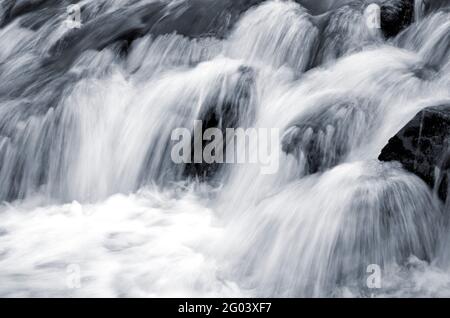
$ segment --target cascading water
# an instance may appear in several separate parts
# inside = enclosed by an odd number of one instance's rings
[[[415,0],[414,4],[415,12],[415,13],[414,17],[416,22],[420,22],[424,14],[425,6],[425,2],[422,0]]]
[[[450,274],[448,208],[423,181],[395,163],[381,163],[376,159],[388,141],[424,107],[450,102],[450,15],[445,3],[429,10],[425,1],[416,1],[415,21],[394,37],[387,39],[381,29],[370,29],[363,11],[372,3],[395,7],[401,0],[311,1],[119,0],[8,2],[0,4],[0,199],[4,201],[0,209],[0,296],[145,296],[283,296],[287,297],[348,296],[450,296]],[[279,129],[279,171],[265,176],[256,164],[233,165],[175,164],[171,157],[171,134],[177,127],[194,131],[194,120],[202,120],[206,128],[232,128],[245,127]],[[372,291],[366,284],[368,266],[375,264],[383,268],[383,287]],[[71,29],[66,26],[68,4],[78,3],[82,18],[80,28]],[[257,145],[236,145],[236,152],[258,153]],[[75,285],[71,279],[80,276]]]

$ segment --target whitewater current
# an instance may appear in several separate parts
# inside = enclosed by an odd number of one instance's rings
[[[208,7],[214,0],[180,1],[112,0],[65,1],[78,4],[81,9],[81,27],[67,27],[67,5],[45,5],[32,10],[8,6],[13,0],[0,6],[0,201],[0,297],[450,297],[450,236],[448,208],[420,178],[404,170],[399,162],[383,163],[377,159],[385,144],[423,108],[450,102],[450,11],[443,6],[426,12],[416,9],[412,23],[397,35],[389,38],[368,24],[364,11],[373,1],[322,1],[323,7],[311,5],[311,1],[241,1],[242,9],[229,9],[226,4]],[[276,128],[281,131],[279,146],[280,160],[277,174],[264,175],[257,164],[227,164],[211,167],[175,164],[171,157],[171,132],[178,127],[193,129],[195,119],[223,129],[230,127]],[[203,8],[224,11],[204,26],[219,25],[213,31],[200,34]],[[368,283],[370,265],[381,267],[381,285],[373,289]],[[244,147],[236,151],[258,152]],[[422,9],[422,1],[414,1]]]

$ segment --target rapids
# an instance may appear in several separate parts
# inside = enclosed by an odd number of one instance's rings
[[[220,297],[355,297],[450,296],[449,209],[421,179],[405,171],[398,163],[379,163],[378,156],[389,140],[424,107],[450,102],[450,2],[437,0],[438,5],[416,0],[412,24],[391,38],[366,24],[365,8],[372,3],[395,7],[401,0],[309,1],[130,0],[34,1],[3,1],[0,7],[0,201],[0,296],[5,297]],[[236,127],[275,128],[280,130],[279,169],[276,174],[262,175],[257,164],[195,165],[175,164],[171,158],[171,131],[180,127],[192,130],[196,119],[223,130]],[[75,3],[81,8],[81,28],[69,29],[66,24],[69,5]],[[369,289],[367,268],[374,264],[382,269],[381,289]],[[256,153],[254,146],[236,144],[236,151]]]

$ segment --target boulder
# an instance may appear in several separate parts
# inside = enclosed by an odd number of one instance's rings
[[[222,82],[218,90],[212,89],[201,106],[197,120],[202,121],[202,136],[208,128],[219,128],[222,132],[225,137],[228,128],[249,128],[254,121],[255,115],[255,107],[254,103],[255,93],[255,72],[253,68],[243,65],[241,65],[235,74],[229,74],[223,77]],[[203,161],[202,163],[195,163],[187,164],[184,171],[185,177],[192,177],[210,181],[218,174],[224,165],[219,163],[214,163],[210,164]],[[196,147],[195,136],[192,140],[192,158],[194,158],[194,151]],[[227,146],[226,141],[222,146],[225,157]],[[205,144],[200,145],[203,153]]]
[[[369,111],[371,108],[369,103],[362,98],[352,97],[348,97],[337,101],[325,101],[323,105],[320,105],[301,115],[289,124],[282,137],[282,151],[289,155],[293,155],[298,160],[302,174],[307,175],[325,171],[345,161],[346,157],[352,148],[357,147],[362,142],[365,132],[370,129],[373,118],[373,114]]]
[[[354,10],[358,9],[361,13],[368,5],[373,3],[379,5],[381,10],[381,15],[380,19],[382,32],[386,38],[389,38],[395,36],[414,21],[414,6],[415,0],[343,0],[331,1],[327,0],[323,1],[301,0],[296,0],[309,10],[314,15],[337,11],[345,6],[350,10]]]
[[[383,149],[379,158],[382,161],[397,161],[403,164],[404,168],[420,177],[431,187],[436,190],[439,196],[444,202],[450,198],[449,193],[450,157],[450,104],[426,108],[419,113],[401,130],[390,140],[387,146]]]
[[[70,5],[78,2],[81,0],[61,0],[57,1],[51,0],[5,0],[4,7],[4,17],[0,22],[0,26],[3,26],[11,22],[17,18],[21,17],[25,17],[28,21],[24,21],[20,22],[25,25],[24,26],[28,27],[32,19],[39,19],[41,20],[52,17],[47,13],[51,12],[55,14],[64,10]]]
[[[253,6],[263,1],[261,0],[188,0],[169,7],[165,1],[158,0],[153,2],[127,6],[112,12],[105,13],[83,24],[82,28],[72,30],[55,43],[50,50],[50,58],[45,62],[53,64],[57,63],[64,67],[70,66],[81,53],[87,50],[100,50],[114,43],[122,42],[126,43],[125,50],[134,40],[147,34],[151,34],[155,36],[176,33],[191,38],[212,37],[223,38],[242,13],[246,11]]]
[[[414,0],[382,0],[377,2],[379,2],[381,9],[381,28],[384,34],[387,38],[395,36],[414,21]]]

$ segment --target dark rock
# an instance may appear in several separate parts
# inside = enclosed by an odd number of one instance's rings
[[[111,44],[122,40],[136,37],[144,34],[160,19],[164,16],[164,10],[166,6],[161,2],[155,2],[142,6],[133,7],[125,9],[120,9],[112,13],[104,14],[82,25],[81,29],[75,29],[70,32],[55,44],[50,50],[50,57],[45,61],[45,65],[50,64],[57,68],[69,68],[80,54],[89,49],[100,50]]]
[[[286,130],[282,138],[282,149],[286,154],[290,154],[297,158],[302,167],[301,168],[306,175],[324,171],[337,165],[344,160],[352,148],[359,145],[364,135],[360,130],[362,126],[366,132],[370,128],[371,116],[367,102],[358,98],[354,98],[335,102],[316,108],[312,111],[302,115],[293,122]]]
[[[387,38],[392,37],[396,35],[414,21],[414,0],[380,0],[381,10],[381,28],[384,34]]]
[[[328,12],[338,12],[341,8],[346,7],[352,10],[357,10],[362,13],[367,6],[372,3],[379,4],[381,11],[381,28],[384,35],[388,38],[395,36],[414,21],[414,0],[345,0],[333,1],[327,0],[323,1],[303,0],[296,0],[301,4],[305,6],[313,15],[322,14]]]
[[[163,34],[175,32],[182,35],[193,38],[208,36],[213,36],[219,38],[225,37],[235,22],[239,19],[240,15],[255,5],[262,3],[265,0],[188,0],[171,9],[171,12],[158,22],[151,30],[152,34]]]
[[[433,14],[432,16],[426,17],[422,10],[422,12],[418,14],[419,23],[415,24],[400,34],[395,38],[394,45],[410,51],[419,52],[427,68],[431,69],[432,73],[438,73],[442,68],[450,59],[450,32],[442,32],[449,19],[450,7],[446,13]]]
[[[157,1],[142,5],[137,5],[121,8],[113,12],[101,15],[83,24],[81,28],[72,30],[52,47],[50,51],[51,56],[46,62],[62,67],[69,67],[81,53],[89,49],[100,50],[113,43],[125,41],[130,44],[137,38],[150,33],[155,36],[166,34],[176,33],[191,38],[198,38],[212,36],[219,38],[224,37],[240,15],[254,5],[263,1],[261,0],[188,0],[175,6],[169,6],[163,1]]]
[[[70,5],[78,2],[81,0],[61,0],[57,1],[51,0],[6,0],[5,4],[3,4],[5,7],[5,16],[3,20],[4,21],[0,21],[0,26],[3,26],[11,22],[15,19],[21,17],[31,14],[35,18],[42,19],[46,16],[48,12],[56,12],[59,10],[64,10]],[[29,22],[25,22],[25,25],[28,26]],[[31,19],[25,18],[29,21]]]
[[[248,128],[254,120],[255,114],[253,99],[255,95],[254,89],[255,81],[255,71],[251,68],[247,66],[240,66],[236,74],[224,76],[223,81],[219,90],[214,90],[205,100],[201,108],[199,115],[198,120],[202,121],[202,135],[208,128],[219,128],[222,132],[225,137],[227,128]],[[185,176],[195,177],[206,180],[210,180],[216,176],[223,164],[219,164],[215,163],[211,164],[205,162],[201,163],[187,164],[184,172]],[[227,141],[224,141],[223,148],[224,162],[227,146]],[[194,158],[195,138],[192,139],[192,158]],[[201,147],[204,150],[205,143]],[[224,85],[227,88],[223,89]]]
[[[450,105],[442,105],[424,109],[399,132],[392,138],[384,149],[379,157],[380,161],[396,161],[401,162],[406,169],[422,178],[427,184],[438,192],[440,198],[445,202],[449,197],[450,152]]]
[[[329,11],[319,16],[314,16],[311,19],[321,32],[320,42],[314,65],[319,66],[331,60],[334,60],[349,53],[361,50],[365,46],[378,40],[368,33],[363,35],[359,26],[369,4],[377,4],[380,8],[380,25],[382,33],[386,38],[394,37],[414,21],[414,9],[413,0],[351,0],[349,1],[337,1],[327,6]]]
[[[311,14],[316,15],[320,15],[330,11],[331,10],[337,9],[349,3],[357,1],[363,1],[361,0],[320,0],[322,1],[314,0],[295,0],[296,2],[300,4],[310,12]]]
[[[364,6],[359,2],[354,1],[332,11],[330,11],[322,16],[320,23],[314,23],[321,31],[320,41],[314,65],[318,66],[331,60],[335,60],[340,57],[350,52],[361,49],[366,43],[367,39],[361,37],[359,33],[359,27],[354,27],[360,25],[360,16],[363,15]],[[316,22],[318,17],[313,17],[312,21]],[[355,37],[359,38],[359,41],[354,41]]]

